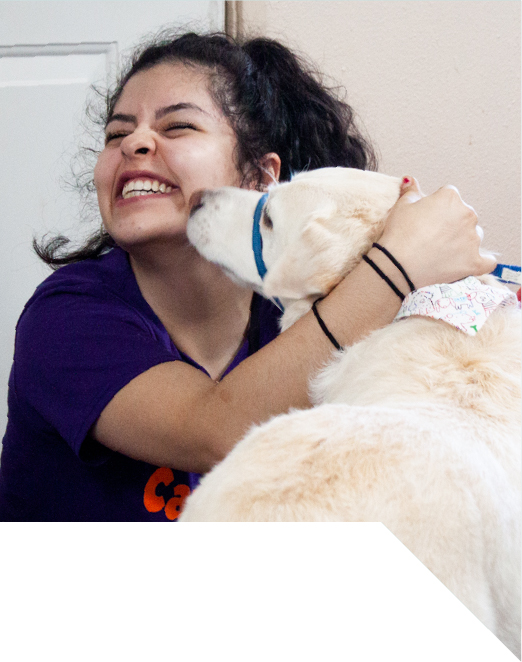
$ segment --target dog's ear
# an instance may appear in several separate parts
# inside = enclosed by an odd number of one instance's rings
[[[266,296],[282,298],[300,299],[315,296],[321,296],[329,292],[342,277],[344,255],[339,237],[321,223],[321,218],[315,215],[306,224],[297,241],[293,242],[269,269],[263,284],[263,290]]]

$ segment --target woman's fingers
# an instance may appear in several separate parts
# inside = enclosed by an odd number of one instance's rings
[[[403,265],[417,287],[443,282],[452,282],[470,275],[480,275],[492,271],[496,264],[494,257],[481,251],[482,230],[477,223],[477,215],[474,209],[463,201],[458,190],[452,185],[445,186],[429,196],[423,194],[416,179],[408,176],[402,179],[400,197],[389,213],[381,242]]]
[[[400,198],[404,198],[404,203],[410,202],[414,202],[426,196],[422,192],[419,184],[416,178],[410,176],[406,176],[402,178],[400,190]]]
[[[495,269],[497,262],[493,255],[485,251],[481,250],[481,246],[484,236],[483,228],[478,223],[478,217],[474,208],[463,200],[457,188],[451,184],[441,188],[451,191],[458,196],[459,203],[469,210],[469,222],[475,226],[475,231],[479,239],[478,249],[477,264],[476,268],[473,273],[473,275],[481,275],[487,273],[489,273]]]

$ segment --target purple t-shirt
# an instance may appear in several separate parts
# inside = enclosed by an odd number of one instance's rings
[[[127,253],[117,247],[101,257],[60,268],[43,282],[26,305],[17,326],[14,360],[9,382],[9,412],[0,465],[0,521],[176,521],[184,499],[197,484],[199,475],[134,460],[101,445],[88,436],[89,431],[113,396],[136,376],[161,363],[180,360],[205,370],[175,347],[163,325],[142,296],[131,268]],[[233,370],[243,359],[277,336],[279,311],[268,301],[254,294],[249,334],[227,371]]]

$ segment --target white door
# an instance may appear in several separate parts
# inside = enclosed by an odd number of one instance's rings
[[[93,82],[104,83],[118,64],[122,55],[146,34],[172,24],[189,25],[191,29],[224,30],[224,2],[199,0],[107,1],[87,1],[80,2],[58,1],[0,1],[0,188],[3,202],[0,217],[0,441],[5,429],[7,409],[7,382],[12,361],[15,325],[24,305],[36,287],[51,271],[31,251],[32,236],[40,237],[47,232],[77,235],[81,224],[78,194],[63,189],[63,179],[68,177],[71,156],[75,153],[81,131],[83,109],[89,87]]]

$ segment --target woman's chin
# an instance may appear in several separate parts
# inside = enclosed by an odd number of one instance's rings
[[[175,249],[177,247],[184,247],[190,245],[184,231],[177,233],[154,233],[134,235],[122,234],[111,235],[118,246],[130,253],[134,251],[153,250],[159,250],[163,248]]]
[[[188,241],[186,234],[186,220],[177,223],[172,221],[168,223],[150,225],[150,223],[131,223],[126,220],[125,223],[114,223],[111,227],[107,227],[107,230],[116,243],[129,252],[133,249],[147,248],[147,246],[156,247],[168,244],[173,246],[182,245],[186,245]]]

